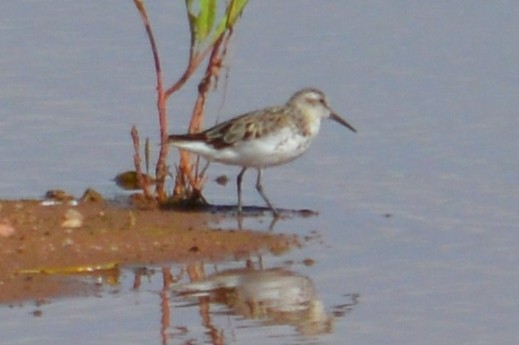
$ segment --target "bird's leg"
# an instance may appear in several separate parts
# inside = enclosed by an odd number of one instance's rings
[[[241,193],[242,179],[244,174],[247,169],[247,167],[243,167],[243,168],[240,172],[237,177],[237,184],[238,202],[238,212],[241,216],[242,210]]]
[[[257,177],[256,188],[258,192],[262,197],[272,211],[274,215],[276,218],[280,216],[279,215],[278,211],[274,208],[272,204],[268,199],[263,190],[263,188],[261,184],[262,171],[263,170],[259,168],[257,171],[258,172]]]

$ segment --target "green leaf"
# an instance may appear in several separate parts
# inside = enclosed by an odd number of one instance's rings
[[[226,9],[225,13],[220,20],[215,30],[214,29],[212,40],[215,41],[225,31],[233,27],[241,14],[242,14],[244,8],[247,4],[249,0],[231,0],[231,1]]]
[[[107,263],[88,265],[69,266],[61,267],[54,267],[46,266],[38,268],[34,268],[24,269],[18,270],[17,273],[24,274],[45,274],[54,275],[73,274],[96,273],[100,273],[104,271],[115,271],[119,269],[119,264],[116,262],[107,262]]]
[[[248,1],[249,0],[234,0],[232,1],[231,1],[230,5],[227,11],[228,13],[228,17],[229,19],[227,23],[227,28],[234,26],[238,18],[242,13],[242,12]]]
[[[217,5],[217,0],[208,0],[208,9],[207,22],[208,32],[209,32],[214,29],[213,28],[216,15]]]
[[[186,0],[186,6],[189,24],[191,35],[191,45],[193,46],[196,39],[196,13],[194,13],[193,8],[193,0]]]
[[[196,24],[197,42],[203,42],[207,36],[210,30],[208,26],[209,8],[209,0],[199,0],[199,5],[200,7],[199,12],[196,18]]]
[[[200,10],[196,18],[196,22],[197,42],[201,42],[205,41],[210,32],[212,31],[216,14],[216,8],[217,4],[216,0],[199,0],[199,6]]]

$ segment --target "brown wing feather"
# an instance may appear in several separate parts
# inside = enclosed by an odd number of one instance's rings
[[[238,142],[254,139],[263,135],[279,127],[279,122],[283,122],[286,118],[282,116],[283,110],[281,107],[274,107],[248,113],[221,123],[200,133],[177,135],[169,135],[169,141],[204,141],[211,145],[217,149],[233,146]],[[262,121],[258,121],[258,118],[262,118]]]
[[[170,135],[168,136],[168,140],[169,142],[182,141],[202,141],[206,139],[205,134],[202,132],[198,133],[188,134],[174,135]]]

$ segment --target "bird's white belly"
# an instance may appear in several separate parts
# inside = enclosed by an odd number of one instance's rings
[[[220,162],[226,164],[260,168],[279,165],[292,161],[304,153],[308,148],[312,138],[307,136],[303,136],[287,129],[269,135],[265,137],[238,142],[233,146],[210,152],[206,154],[201,153],[206,159]]]

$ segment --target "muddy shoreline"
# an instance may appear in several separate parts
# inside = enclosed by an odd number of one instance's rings
[[[45,207],[41,200],[0,200],[0,303],[43,299],[56,296],[88,293],[89,286],[81,280],[70,278],[86,272],[104,274],[116,274],[121,267],[137,265],[154,265],[166,263],[190,263],[245,259],[253,255],[267,252],[280,253],[300,245],[298,237],[268,232],[217,228],[221,217],[209,212],[184,212],[176,210],[144,209],[127,207],[104,201],[99,202],[83,201],[74,206],[67,202]]]

